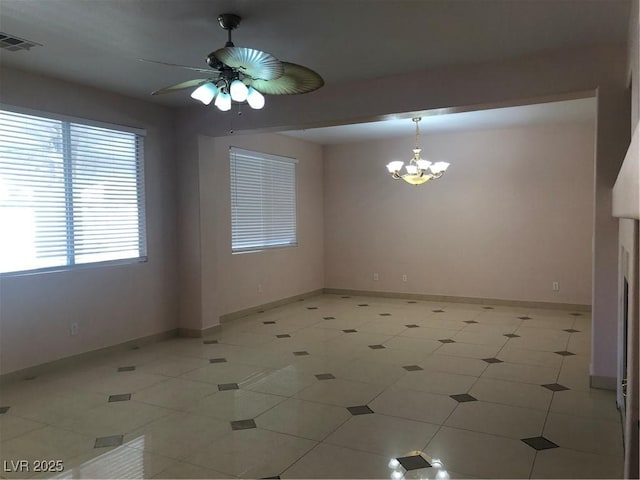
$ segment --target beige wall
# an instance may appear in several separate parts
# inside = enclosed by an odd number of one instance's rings
[[[610,380],[616,378],[617,354],[617,321],[619,304],[617,298],[618,254],[618,220],[612,216],[612,190],[630,141],[629,128],[631,110],[629,90],[605,85],[598,88],[598,113],[596,131],[596,156],[594,229],[592,317],[593,321],[591,378],[606,377]]]
[[[170,110],[165,108],[78,85],[3,68],[1,75],[0,101],[7,104],[94,120],[142,128],[148,130],[145,142],[145,171],[147,218],[148,263],[80,269],[44,274],[0,277],[0,372],[4,373],[176,328],[177,298],[175,291],[176,259],[174,160],[172,136],[173,124]],[[71,322],[79,322],[79,335],[70,337],[69,327]]]
[[[263,134],[215,138],[199,136],[199,166],[201,269],[202,329],[219,324],[219,316],[322,288],[324,279],[323,256],[322,149],[318,145],[275,134]],[[229,151],[230,146],[297,159],[297,221],[298,247],[270,249],[259,252],[231,254],[230,178]],[[258,292],[259,283],[263,291]]]
[[[200,199],[199,178],[198,141],[197,137],[186,139],[178,137],[176,153],[181,162],[176,175],[178,194],[177,209],[178,213],[176,222],[178,243],[177,248],[179,263],[177,293],[179,301],[178,316],[178,327],[182,329],[197,330],[202,328],[201,262],[200,211]]]
[[[423,158],[449,161],[452,165],[444,178],[416,187],[391,179],[384,166],[389,160],[409,158],[414,138],[372,141],[325,147],[325,215],[326,287],[339,288],[591,305],[591,243],[593,200],[594,124],[583,124],[422,135]],[[552,281],[559,281],[560,292],[552,292]],[[379,273],[379,281],[373,281],[373,272]],[[407,283],[402,281],[402,274],[407,274]]]

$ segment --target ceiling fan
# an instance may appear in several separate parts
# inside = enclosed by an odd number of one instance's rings
[[[231,32],[238,27],[241,17],[235,14],[225,13],[218,16],[219,25],[228,32],[228,40],[223,48],[214,51],[208,55],[206,61],[210,69],[192,67],[188,66],[148,60],[144,61],[183,68],[209,74],[204,78],[190,80],[154,91],[152,95],[164,94],[195,87],[190,96],[208,106],[215,98],[214,104],[222,111],[230,110],[234,101],[240,103],[246,101],[252,109],[261,109],[265,104],[264,95],[286,95],[308,93],[325,85],[321,76],[311,69],[297,64],[281,61],[272,55],[263,51],[244,47],[236,47],[232,41]]]

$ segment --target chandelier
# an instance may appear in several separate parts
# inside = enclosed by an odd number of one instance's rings
[[[411,120],[415,123],[416,133],[415,147],[413,150],[413,155],[406,167],[402,161],[393,161],[387,164],[387,169],[394,179],[402,179],[406,182],[413,185],[420,185],[432,179],[438,179],[443,175],[449,166],[448,162],[437,162],[433,163],[429,161],[422,159],[420,155],[421,151],[418,144],[420,134],[418,125],[422,118],[416,117]],[[400,170],[404,167],[407,173],[401,174]]]

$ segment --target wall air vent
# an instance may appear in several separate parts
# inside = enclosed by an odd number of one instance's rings
[[[43,46],[36,42],[28,40],[1,32],[0,33],[0,48],[11,51],[28,50],[35,46]]]

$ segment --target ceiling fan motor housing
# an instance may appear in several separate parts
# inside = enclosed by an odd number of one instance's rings
[[[221,61],[216,58],[214,54],[216,52],[212,52],[207,56],[206,61],[206,63],[212,68],[216,70],[222,70],[225,66]]]

